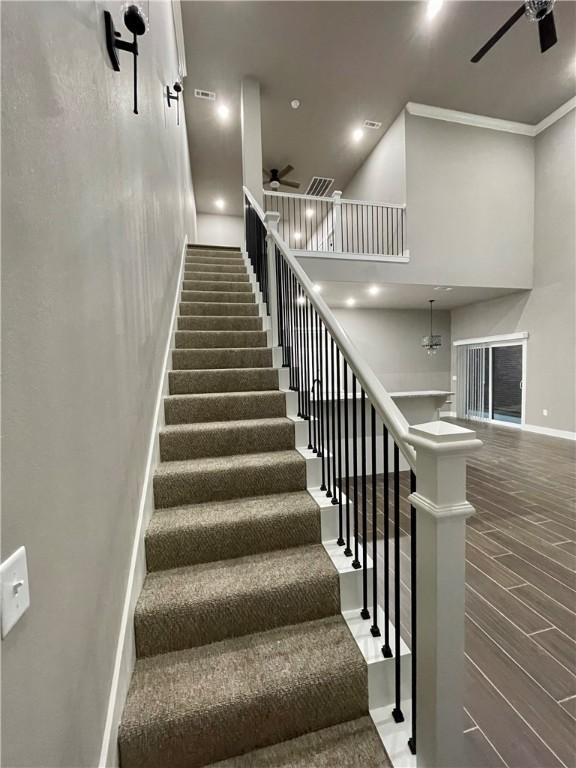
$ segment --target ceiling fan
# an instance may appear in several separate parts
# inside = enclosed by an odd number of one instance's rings
[[[286,167],[279,171],[278,169],[274,168],[270,170],[263,169],[263,172],[268,178],[264,180],[264,183],[269,185],[273,190],[277,190],[281,186],[291,187],[296,189],[300,187],[300,182],[285,180],[285,177],[291,173],[294,169],[292,165],[288,164]]]
[[[557,36],[552,8],[557,0],[526,0],[517,10],[472,58],[471,62],[478,63],[486,54],[522,16],[526,16],[529,21],[538,23],[540,46],[542,54],[557,43]]]

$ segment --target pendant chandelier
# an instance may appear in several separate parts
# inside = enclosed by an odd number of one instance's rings
[[[428,355],[435,354],[442,343],[441,335],[435,335],[433,332],[433,325],[432,316],[434,299],[429,300],[430,308],[430,333],[428,336],[424,336],[421,343],[422,347],[426,349]]]

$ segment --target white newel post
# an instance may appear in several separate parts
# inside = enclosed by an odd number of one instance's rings
[[[342,191],[334,191],[332,195],[333,205],[333,248],[334,252],[342,252],[342,231],[341,220],[342,222],[341,213],[341,199]]]
[[[482,446],[475,432],[446,422],[438,421],[409,427],[408,442],[416,448],[416,492],[409,496],[411,503],[416,509],[417,646],[416,667],[416,743],[418,768],[462,768],[464,761],[463,742],[465,581],[465,521],[475,510],[466,500],[466,455]]]
[[[272,231],[277,232],[280,218],[280,212],[265,212],[265,223],[267,231],[266,241],[267,245],[268,294],[268,312],[271,319],[272,341],[272,346],[275,347],[279,345],[278,318],[277,307],[276,259],[275,256],[276,249],[274,240],[271,234]]]

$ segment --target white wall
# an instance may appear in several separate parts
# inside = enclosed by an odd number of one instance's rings
[[[333,312],[351,339],[388,391],[439,390],[450,391],[450,313],[446,311],[434,311],[434,332],[442,335],[443,344],[436,355],[428,355],[421,345],[421,338],[429,333],[429,311],[423,310],[364,309],[334,308]]]
[[[535,178],[536,182],[534,248],[535,252],[534,289],[528,293],[515,295],[454,310],[451,315],[454,340],[521,331],[528,331],[526,391],[526,422],[530,425],[576,432],[575,378],[576,332],[575,304],[576,300],[576,245],[575,222],[576,199],[575,190],[576,164],[575,156],[576,112],[573,111],[536,137]],[[548,409],[548,416],[543,416],[542,409]]]
[[[201,244],[212,245],[241,247],[244,242],[244,222],[242,217],[199,213],[197,216],[197,242]]]
[[[2,104],[2,215],[3,433],[2,437],[3,557],[22,544],[27,547],[32,607],[2,643],[2,765],[33,768],[94,766],[98,759],[146,456],[184,236],[195,238],[195,217],[184,121],[177,127],[175,110],[166,110],[163,90],[177,78],[178,70],[170,2],[150,3],[150,29],[139,43],[139,116],[132,114],[132,57],[120,52],[122,72],[114,73],[106,56],[102,10],[108,7],[125,38],[118,1],[105,2],[9,2],[2,6],[2,70],[4,97]]]
[[[346,186],[343,192],[343,198],[384,202],[395,204],[404,204],[406,200],[406,154],[405,131],[405,113],[403,109],[365,161]]]

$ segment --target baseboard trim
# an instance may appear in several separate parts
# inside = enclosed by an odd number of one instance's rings
[[[168,390],[168,366],[175,333],[178,305],[189,236],[185,235],[182,247],[168,336],[167,337],[150,435],[143,482],[133,543],[129,570],[114,663],[114,667],[98,764],[98,768],[111,768],[119,764],[117,749],[117,732],[135,661],[135,642],[133,622],[134,607],[141,590],[146,571],[144,544],[144,537],[147,525],[154,509],[153,498],[153,471],[159,459],[158,434],[164,418],[162,407],[163,399]]]
[[[568,440],[576,441],[576,432],[572,432],[567,430],[563,430],[539,426],[537,425],[524,424],[521,428],[525,431]]]

